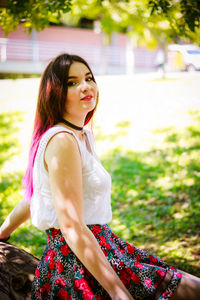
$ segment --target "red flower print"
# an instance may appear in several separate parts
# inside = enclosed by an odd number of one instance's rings
[[[70,252],[70,251],[67,244],[66,244],[64,246],[63,244],[60,248],[61,252],[64,256],[67,256]]]
[[[111,247],[110,244],[106,242],[106,241],[105,237],[101,236],[100,235],[100,240],[99,244],[102,246],[104,246],[108,251]]]
[[[59,278],[56,280],[56,284],[64,287],[66,286],[66,282],[61,278]]]
[[[35,275],[36,278],[38,279],[40,277],[40,273],[38,268],[36,268]]]
[[[120,266],[123,267],[124,266],[124,262],[120,261]]]
[[[168,291],[166,291],[160,296],[165,297],[168,293]]]
[[[149,287],[150,287],[152,283],[151,279],[147,278],[146,280],[145,278],[145,284]]]
[[[127,245],[127,250],[128,254],[133,254],[135,251],[135,249],[132,245],[128,244]]]
[[[94,235],[99,233],[102,232],[102,228],[101,230],[100,226],[96,225],[94,225],[91,230]]]
[[[53,250],[51,249],[48,251],[47,252],[45,256],[45,261],[47,261],[51,259],[52,257],[53,259]]]
[[[53,270],[55,267],[55,263],[53,259],[50,259],[48,265],[48,267],[51,269],[49,270]]]
[[[130,268],[126,268],[121,270],[120,271],[120,279],[128,289],[129,285],[130,287],[130,282],[132,271]]]
[[[47,272],[47,276],[49,279],[53,276],[52,275],[50,272]]]
[[[58,275],[59,274],[64,271],[64,268],[61,262],[59,260],[56,266],[57,270]]]
[[[75,286],[78,290],[87,291],[88,293],[92,291],[91,290],[87,282],[84,278],[79,279],[75,280],[74,284]]]
[[[81,275],[85,274],[85,270],[82,268],[80,271],[80,273]]]
[[[176,273],[176,277],[181,278],[182,276],[183,275],[179,272],[180,273]]]
[[[106,240],[104,236],[100,236],[100,243],[105,244],[106,242]]]
[[[161,280],[159,280],[155,282],[154,287],[154,288],[158,288],[156,287],[160,284]]]
[[[149,257],[150,260],[150,264],[155,265],[157,265],[158,264],[157,259],[157,258],[151,255]]]
[[[53,238],[57,237],[59,234],[60,233],[60,229],[51,228],[51,234]]]
[[[71,300],[72,298],[70,294],[69,296],[69,294],[66,290],[62,289],[58,291],[57,295],[59,300]]]
[[[57,251],[55,249],[53,253],[54,253],[54,256],[57,256]]]
[[[83,278],[79,279],[78,279],[74,281],[74,286],[76,290],[82,291],[82,299],[87,300],[92,300],[94,297],[94,295],[87,281]]]
[[[171,269],[175,271],[178,269],[174,268],[176,267],[170,266],[170,270]]]
[[[159,277],[163,279],[165,276],[165,271],[158,269],[156,272]]]
[[[63,236],[60,238],[60,242],[64,242],[65,240]]]
[[[83,300],[90,300],[94,299],[94,295],[91,291],[87,290],[88,291],[83,291],[82,296]]]
[[[130,280],[124,279],[125,278],[121,279],[122,282],[128,290],[129,286],[130,288]]]
[[[47,239],[49,243],[50,240],[50,236],[47,232]]]
[[[127,268],[126,267],[125,272],[129,275],[131,275],[133,271],[131,270],[133,269]]]
[[[46,283],[45,284],[41,286],[40,290],[42,294],[46,294],[50,292],[51,287],[49,283],[48,282]]]
[[[143,265],[141,263],[137,262],[135,262],[134,266],[140,269],[144,268],[143,267]]]
[[[125,253],[125,249],[119,246],[118,249],[121,253]]]
[[[137,255],[136,258],[138,262],[141,260],[141,256],[139,255]]]
[[[51,288],[50,284],[48,282],[44,284],[45,289],[47,293],[49,293]]]
[[[102,249],[103,252],[106,257],[108,256],[108,252],[106,250]]]
[[[45,286],[41,286],[40,290],[41,294],[44,294],[46,291],[44,287]]]
[[[135,284],[138,284],[140,282],[140,278],[137,274],[133,272],[131,278]]]
[[[111,247],[109,243],[106,243],[105,246],[105,247],[108,251]]]

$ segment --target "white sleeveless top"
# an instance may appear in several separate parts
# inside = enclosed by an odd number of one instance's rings
[[[54,206],[50,187],[49,176],[44,164],[44,153],[48,142],[53,136],[59,132],[68,132],[74,136],[78,144],[81,155],[82,163],[83,200],[84,204],[84,220],[86,225],[99,224],[103,225],[110,222],[112,218],[111,203],[111,199],[110,195],[111,191],[111,178],[98,159],[94,151],[91,132],[84,130],[84,133],[91,149],[91,154],[88,150],[84,141],[78,139],[78,138],[73,131],[60,125],[56,125],[44,133],[39,144],[34,164],[33,173],[33,193],[30,207],[32,224],[40,230],[45,230],[52,227],[59,228],[58,222]]]

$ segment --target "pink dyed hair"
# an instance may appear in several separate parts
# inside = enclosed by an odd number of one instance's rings
[[[40,85],[37,104],[35,117],[34,126],[30,148],[29,152],[29,156],[28,165],[22,183],[22,185],[25,190],[25,199],[30,202],[33,192],[33,171],[34,163],[40,140],[43,134],[50,128],[60,121],[64,113],[68,86],[67,85],[68,76],[70,67],[73,62],[79,62],[85,64],[90,71],[94,81],[96,82],[93,74],[87,62],[82,58],[76,55],[65,54],[61,54],[51,61],[48,65],[43,73],[41,80]],[[91,119],[96,109],[96,107],[87,114],[84,125],[86,125]]]

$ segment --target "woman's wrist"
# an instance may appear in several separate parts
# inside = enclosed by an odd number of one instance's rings
[[[9,240],[10,236],[9,236],[5,238],[0,238],[0,242],[7,242]]]
[[[9,233],[7,236],[5,233],[4,234],[1,228],[0,229],[0,241],[2,242],[6,242],[10,237]]]

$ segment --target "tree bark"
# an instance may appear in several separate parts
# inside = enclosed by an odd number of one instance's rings
[[[39,261],[37,258],[23,250],[18,248],[13,245],[8,243],[0,242],[0,300],[26,300],[30,299],[32,282],[33,282],[35,269]]]

